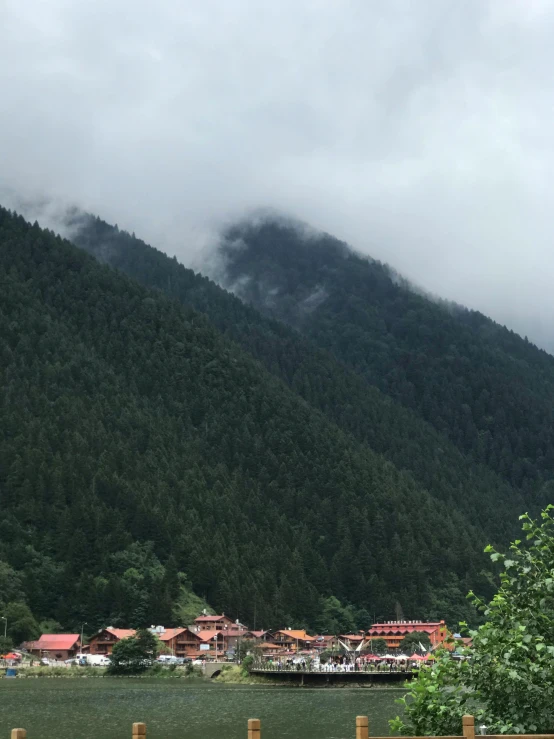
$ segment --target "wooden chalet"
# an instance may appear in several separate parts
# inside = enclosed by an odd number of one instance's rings
[[[197,631],[207,630],[212,631],[220,631],[227,629],[234,628],[235,624],[233,620],[224,614],[218,615],[209,615],[203,614],[195,619],[194,624]]]
[[[177,641],[180,636],[186,629],[182,627],[174,628],[166,628],[162,626],[157,626],[149,629],[171,653],[176,656],[186,656],[184,655],[177,654]]]
[[[39,640],[27,643],[26,647],[31,654],[38,657],[45,657],[55,660],[67,660],[76,655],[80,649],[81,643],[79,634],[42,634]]]
[[[174,629],[173,631],[178,632],[172,638],[168,644],[172,650],[173,654],[178,657],[197,657],[199,652],[201,640],[197,634],[186,627],[178,629]]]
[[[103,655],[107,656],[111,654],[113,649],[114,644],[121,640],[135,635],[136,631],[133,629],[121,629],[110,627],[101,630],[89,640],[90,655]]]
[[[271,642],[276,645],[280,646],[282,650],[286,651],[295,652],[305,649],[312,649],[315,645],[315,637],[308,635],[305,630],[299,630],[287,629],[274,632],[271,637]]]

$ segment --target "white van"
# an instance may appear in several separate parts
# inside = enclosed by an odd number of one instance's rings
[[[86,656],[87,661],[87,665],[103,667],[109,666],[111,664],[111,660],[107,656],[103,655],[90,655],[90,654]]]

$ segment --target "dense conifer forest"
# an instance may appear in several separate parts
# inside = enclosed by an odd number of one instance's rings
[[[554,465],[554,357],[477,312],[427,298],[415,291],[387,266],[352,252],[345,244],[329,236],[310,233],[291,223],[269,221],[236,226],[228,231],[221,250],[225,258],[224,281],[260,310],[296,327],[319,346],[325,348],[382,391],[416,413],[454,443],[463,452],[496,472],[523,494],[528,506],[552,502]]]
[[[275,223],[233,229],[225,236],[223,281],[238,292],[245,302],[167,256],[97,218],[73,214],[72,241],[118,271],[113,271],[74,245],[8,211],[0,209],[0,369],[2,422],[0,433],[0,607],[16,610],[31,632],[38,620],[53,619],[66,629],[86,620],[91,626],[181,624],[203,601],[257,627],[296,626],[324,630],[339,598],[343,629],[368,626],[372,618],[472,618],[464,595],[470,588],[489,596],[492,578],[481,550],[488,541],[503,544],[517,528],[517,515],[549,501],[552,472],[551,418],[554,359],[484,317],[416,295],[385,266],[357,256],[331,237],[307,237],[294,226]]]
[[[460,510],[491,539],[502,540],[519,531],[517,517],[526,504],[522,494],[484,465],[466,457],[451,441],[413,411],[387,396],[334,355],[281,321],[268,318],[200,274],[196,274],[162,252],[97,218],[78,214],[72,219],[73,241],[100,259],[150,287],[162,290],[185,305],[203,312],[217,328],[263,364],[268,371],[283,381],[297,394],[339,426],[384,456],[400,469],[408,470],[441,503]]]
[[[0,597],[3,609],[28,606],[35,619],[54,619],[67,629],[86,619],[90,628],[104,624],[135,626],[178,622],[181,600],[190,589],[217,608],[258,626],[303,625],[316,628],[327,598],[337,596],[356,624],[364,626],[375,616],[394,616],[397,611],[452,619],[466,612],[464,593],[477,580],[486,585],[481,532],[457,509],[438,503],[409,472],[401,470],[316,410],[216,328],[206,316],[105,267],[73,245],[3,209],[0,213],[0,302],[2,417],[0,432]]]

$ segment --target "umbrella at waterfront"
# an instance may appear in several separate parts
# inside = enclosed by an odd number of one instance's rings
[[[414,653],[409,659],[413,661],[425,661],[426,659],[425,657],[418,654]]]

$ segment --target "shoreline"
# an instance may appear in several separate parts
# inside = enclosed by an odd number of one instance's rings
[[[191,673],[181,668],[170,669],[166,668],[157,669],[134,675],[108,675],[106,668],[88,667],[65,667],[47,666],[19,667],[17,676],[12,678],[0,678],[12,681],[16,680],[59,679],[92,679],[143,680],[147,679],[164,680],[178,680],[194,685],[207,684],[222,685],[263,686],[268,688],[309,689],[323,690],[328,689],[354,689],[378,691],[403,690],[405,686],[395,685],[378,685],[374,683],[337,683],[311,684],[303,686],[286,680],[278,680],[262,676],[248,674],[237,665],[231,665],[215,678],[210,678],[198,672]]]

